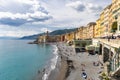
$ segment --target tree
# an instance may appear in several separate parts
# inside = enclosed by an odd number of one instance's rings
[[[112,25],[111,32],[113,32],[114,33],[117,29],[117,21],[113,22]]]

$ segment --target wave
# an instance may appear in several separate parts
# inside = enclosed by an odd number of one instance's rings
[[[42,80],[48,80],[48,78],[52,70],[54,70],[56,67],[57,62],[58,58],[58,49],[56,45],[52,45],[53,47],[53,56],[50,61],[46,68],[45,67],[45,72],[42,78]]]

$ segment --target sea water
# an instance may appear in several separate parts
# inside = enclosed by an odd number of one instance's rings
[[[49,60],[51,61],[53,60],[54,62],[57,57],[57,55],[55,53],[55,51],[53,51],[53,46],[44,44],[36,45],[38,44],[26,44],[30,41],[26,40],[0,40],[0,80],[34,80],[35,76],[38,74],[38,70],[44,69],[42,68],[46,66],[46,64]],[[52,59],[50,60],[50,59],[52,55],[53,58],[52,54],[53,54],[56,55],[56,56]],[[56,66],[51,66],[52,69],[56,68],[54,67]],[[55,65],[57,63],[55,62],[51,64]],[[45,77],[44,75],[43,77]]]

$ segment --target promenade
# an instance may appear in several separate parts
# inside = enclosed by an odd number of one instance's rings
[[[110,39],[108,42],[108,39],[98,39],[99,41],[104,43],[110,46],[118,48],[120,47],[120,40],[118,39]]]

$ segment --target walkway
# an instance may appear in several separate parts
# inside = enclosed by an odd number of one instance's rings
[[[120,40],[116,39],[110,39],[110,41],[107,40],[109,39],[98,39],[99,41],[109,45],[110,46],[118,48],[120,47]]]

